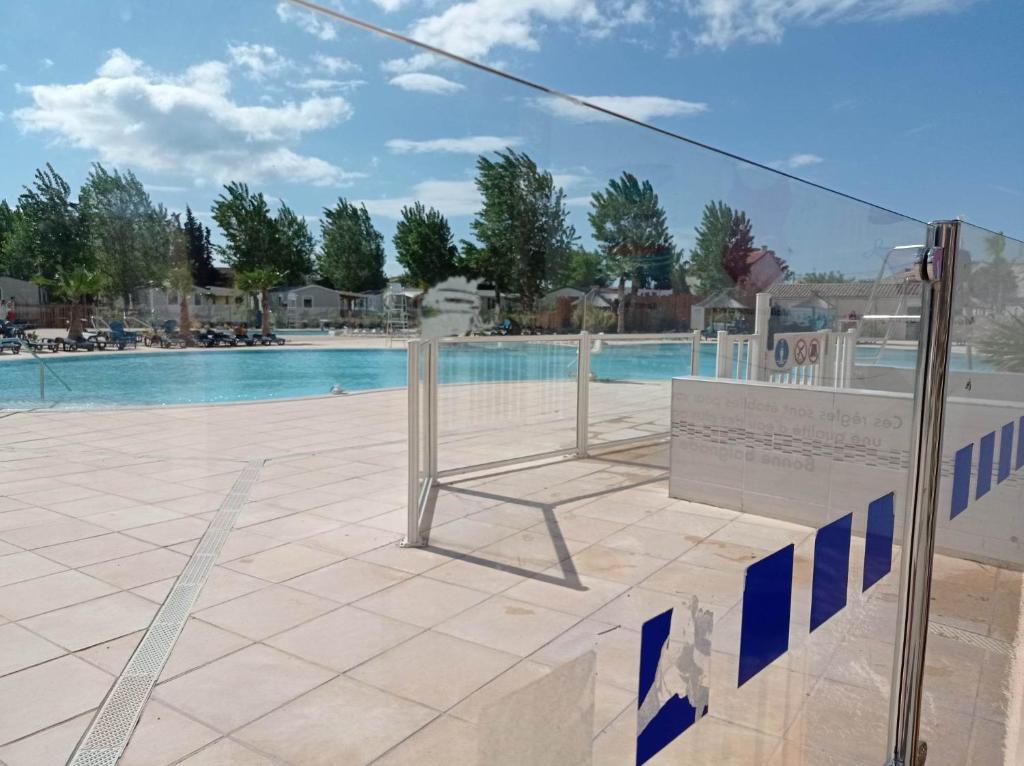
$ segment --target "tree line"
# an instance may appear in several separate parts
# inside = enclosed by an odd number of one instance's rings
[[[215,254],[234,271],[236,287],[263,294],[276,285],[315,282],[350,293],[378,290],[386,286],[384,239],[364,205],[341,198],[323,210],[317,239],[305,218],[281,201],[273,211],[265,195],[238,181],[226,184],[209,211],[223,238],[219,245],[188,206],[183,217],[154,202],[132,171],[109,170],[95,163],[75,199],[69,184],[48,163],[11,206],[0,200],[0,273],[44,283],[74,302],[88,292],[122,299],[126,307],[137,289],[161,283],[184,293],[194,286],[217,286],[224,280],[214,261]],[[406,281],[423,288],[460,274],[490,283],[498,296],[514,294],[527,310],[549,290],[562,287],[618,286],[618,326],[623,330],[627,306],[640,289],[657,288],[710,293],[742,283],[754,245],[752,225],[746,214],[716,200],[705,205],[689,256],[673,242],[664,208],[650,181],[625,172],[591,195],[587,218],[596,249],[585,249],[570,222],[565,190],[527,154],[510,149],[477,158],[475,183],[482,202],[469,227],[473,239],[456,243],[447,219],[436,209],[417,202],[402,209],[392,242]]]

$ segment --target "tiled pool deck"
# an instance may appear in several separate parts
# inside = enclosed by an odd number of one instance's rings
[[[644,619],[696,596],[715,613],[710,714],[650,764],[882,764],[894,624],[895,574],[863,596],[852,588],[849,607],[810,638],[795,628],[790,652],[742,688],[735,688],[742,573],[750,563],[790,541],[797,545],[794,614],[807,613],[812,529],[668,498],[665,446],[487,474],[459,482],[439,495],[429,549],[397,548],[405,527],[406,427],[404,391],[277,403],[89,412],[40,411],[2,416],[0,512],[0,762],[12,766],[64,763],[241,471],[252,460],[263,467],[134,733],[122,764],[367,764],[476,764],[477,725],[482,707],[593,647],[597,652],[594,764],[622,766],[633,762],[640,625]],[[1016,764],[1020,705],[1020,573],[939,556],[932,620],[953,627],[955,637],[931,636],[925,711],[930,764]],[[535,419],[508,409],[505,435],[442,428],[447,460],[496,459],[526,443],[541,451],[569,439],[568,398],[551,389],[536,396],[549,410]],[[666,392],[655,387],[622,385],[595,392],[596,440],[656,430]],[[458,422],[471,423],[473,413],[499,411],[489,394],[464,400]]]

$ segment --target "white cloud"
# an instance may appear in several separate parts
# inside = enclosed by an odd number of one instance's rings
[[[351,91],[359,87],[367,84],[366,81],[357,79],[349,80],[340,80],[316,78],[311,78],[304,81],[289,83],[290,86],[301,90],[305,90],[314,92],[333,91],[340,91],[344,92]]]
[[[832,22],[899,19],[935,13],[957,11],[972,4],[974,0],[691,0],[685,0],[684,6],[689,14],[702,22],[703,27],[695,37],[697,44],[723,49],[737,42],[779,42],[786,28],[794,25]]]
[[[388,13],[393,12],[405,5],[407,0],[373,0],[374,3],[383,10]]]
[[[387,148],[392,152],[398,154],[415,153],[462,153],[475,155],[505,149],[503,148],[518,146],[523,140],[518,137],[506,137],[481,135],[458,138],[443,138],[420,141],[404,139],[394,139],[386,142]]]
[[[381,65],[382,70],[391,74],[414,73],[431,67],[440,61],[439,57],[430,53],[419,53],[404,59],[393,59],[385,61]]]
[[[341,73],[360,71],[361,67],[357,64],[341,57],[327,55],[318,53],[312,57],[316,67],[332,76]]]
[[[397,75],[388,82],[405,90],[438,94],[449,94],[463,90],[465,86],[437,75],[418,72]]]
[[[787,159],[770,163],[770,166],[775,168],[795,170],[813,165],[822,163],[824,159],[817,155],[810,153],[800,153],[793,155]]]
[[[643,122],[660,117],[688,116],[702,113],[708,111],[707,103],[693,102],[659,96],[573,96],[579,100]],[[613,119],[608,115],[566,99],[552,96],[533,99],[534,105],[556,116],[581,122],[595,122]]]
[[[646,0],[608,0],[603,5],[605,11],[599,10],[597,0],[464,0],[446,8],[438,14],[419,19],[412,24],[408,34],[413,38],[457,55],[477,60],[487,57],[494,48],[502,46],[529,51],[540,50],[537,32],[547,24],[579,25],[586,34],[603,36],[620,25],[646,23],[648,19]],[[391,72],[420,70],[433,63],[426,54],[418,54],[408,59],[388,62],[385,68]]]
[[[327,41],[335,39],[336,35],[336,25],[332,20],[314,12],[301,9],[286,1],[277,3],[276,10],[278,18],[285,23],[295,23],[304,31],[322,40]]]
[[[271,46],[258,44],[244,44],[228,44],[228,52],[233,64],[246,70],[249,77],[255,80],[276,76],[292,66],[292,62]]]
[[[452,217],[472,215],[479,209],[481,201],[478,191],[473,181],[426,180],[415,185],[410,196],[376,199],[369,199],[362,201],[372,214],[394,219],[400,218],[402,208],[413,205],[417,201],[437,209],[446,216]]]
[[[41,59],[41,64],[44,68],[48,69],[54,67],[55,63],[52,59],[48,58]]]
[[[230,97],[230,69],[224,62],[208,61],[189,68],[180,76],[157,75],[139,61],[128,68],[124,51],[113,51],[94,79],[82,83],[28,86],[22,90],[31,97],[31,105],[14,111],[13,118],[24,132],[48,133],[69,145],[95,153],[100,160],[141,170],[218,183],[236,179],[253,182],[280,180],[318,185],[339,185],[356,176],[322,159],[297,153],[293,147],[307,133],[324,129],[349,118],[353,110],[343,97],[313,97],[298,103],[289,102],[276,106],[250,106],[239,104]]]

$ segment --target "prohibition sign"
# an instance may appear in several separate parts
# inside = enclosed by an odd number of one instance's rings
[[[809,344],[808,359],[809,363],[814,364],[818,361],[820,352],[819,347],[819,341],[816,339],[812,339]]]
[[[807,344],[805,340],[801,338],[796,341],[794,345],[794,350],[793,354],[794,358],[794,362],[798,365],[802,365],[807,359]]]

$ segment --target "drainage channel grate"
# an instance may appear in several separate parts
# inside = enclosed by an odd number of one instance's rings
[[[940,623],[929,622],[929,632],[934,635],[950,639],[971,646],[1007,656],[1013,656],[1013,649],[1010,644],[1001,640],[985,636],[959,628]]]
[[[115,682],[68,762],[68,766],[114,766],[125,749],[151,691],[165,664],[197,598],[262,468],[263,461],[252,461],[245,466],[208,526],[199,543],[121,674]]]

